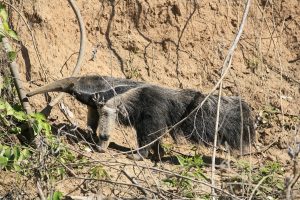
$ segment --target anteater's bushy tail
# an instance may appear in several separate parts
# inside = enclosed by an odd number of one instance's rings
[[[218,137],[219,144],[225,144],[225,141],[231,147],[237,149],[241,148],[250,144],[254,140],[255,136],[254,124],[252,118],[250,109],[247,103],[240,99],[239,97],[234,96],[232,97],[223,97],[221,98],[219,114]],[[208,143],[212,143],[214,140],[216,122],[217,112],[218,96],[213,95],[203,104],[204,105],[200,108],[182,124],[182,129],[186,137],[190,139],[191,141],[201,143],[201,142]],[[195,106],[191,106],[194,110],[203,100],[205,96],[201,96],[194,102]]]

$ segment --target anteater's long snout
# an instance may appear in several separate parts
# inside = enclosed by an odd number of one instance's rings
[[[49,84],[36,89],[36,90],[30,92],[25,95],[28,97],[30,97],[35,95],[44,93],[49,92],[68,92],[75,84],[78,80],[78,77],[70,77],[68,78],[67,78],[53,82]]]

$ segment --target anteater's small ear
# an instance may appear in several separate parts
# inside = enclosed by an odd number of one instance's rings
[[[123,105],[125,104],[120,103],[122,104],[117,105],[117,112],[121,114],[123,116],[127,118],[129,117],[128,111],[127,111],[125,106]]]

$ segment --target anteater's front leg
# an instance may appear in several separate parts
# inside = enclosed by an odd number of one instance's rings
[[[98,125],[99,117],[98,110],[89,106],[88,107],[87,122],[87,126],[91,129],[94,134],[96,134],[96,132]]]
[[[140,118],[136,124],[135,125],[136,130],[137,134],[138,145],[139,149],[137,153],[128,155],[128,158],[135,160],[143,160],[143,158],[148,158],[149,154],[149,150],[150,152],[151,148],[154,152],[154,159],[159,160],[159,158],[163,156],[164,154],[163,148],[161,147],[160,142],[160,138],[159,138],[166,130],[166,122],[162,119],[155,115],[160,111],[157,111],[155,106],[151,107],[151,106],[145,110],[149,109],[150,112],[145,111],[141,113]]]

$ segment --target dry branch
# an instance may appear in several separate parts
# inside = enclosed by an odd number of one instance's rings
[[[125,170],[121,170],[121,171],[133,184],[137,185],[137,188],[146,196],[147,196],[147,192],[145,191],[143,187],[141,187],[137,181],[128,174]]]
[[[292,153],[290,152],[289,154],[292,159],[293,163],[293,172],[292,176],[287,179],[286,182],[286,199],[289,200],[293,200],[293,188],[299,179],[300,177],[300,163],[299,159],[300,151],[300,144],[298,144],[298,147],[293,150],[292,151],[295,151]],[[290,150],[291,152],[291,148]]]
[[[41,187],[38,181],[37,183],[37,188],[39,196],[41,200],[46,200],[46,199],[43,192]]]
[[[41,60],[41,57],[39,52],[38,47],[35,36],[34,37],[34,33],[30,26],[27,22],[26,19],[17,8],[10,3],[5,1],[0,1],[3,3],[11,7],[14,11],[18,13],[18,14],[21,18],[26,26],[31,36],[33,45],[35,50],[36,54],[40,67],[43,72],[44,77],[43,77],[46,81],[47,79],[47,78],[45,70]]]
[[[214,89],[217,89],[219,86],[219,90],[221,91],[221,88],[223,79],[224,78],[231,67],[231,63],[232,57],[236,48],[244,28],[248,14],[251,3],[251,0],[247,0],[246,4],[245,2],[245,7],[242,20],[237,34],[233,42],[223,63],[222,71],[222,75],[215,87]],[[217,117],[216,128],[213,154],[212,163],[212,171],[211,180],[212,186],[216,186],[215,185],[214,177],[215,167],[216,145],[217,144],[218,124],[219,108],[218,109]],[[214,187],[212,187],[212,191],[211,191],[213,199],[215,199],[215,191]],[[219,99],[218,102],[218,108],[220,103],[220,98]],[[219,93],[219,98],[220,96],[221,94],[221,92]]]
[[[23,107],[27,114],[31,113],[31,109],[30,105],[26,96],[26,93],[23,87],[20,77],[19,68],[18,64],[14,61],[13,61],[9,63],[10,70],[15,84],[18,95],[18,96]],[[5,51],[7,54],[12,51],[12,48],[10,44],[8,39],[6,37],[2,37],[2,42],[4,46]],[[2,26],[2,19],[0,19],[0,26]]]
[[[69,0],[69,2],[75,14],[79,24],[80,32],[80,45],[79,54],[76,65],[73,71],[71,76],[76,76],[79,72],[81,68],[81,65],[82,63],[85,50],[86,40],[86,35],[85,31],[84,24],[82,17],[78,8],[73,0]],[[64,97],[64,93],[61,93],[53,100],[49,103],[49,105],[51,108],[55,105]]]

